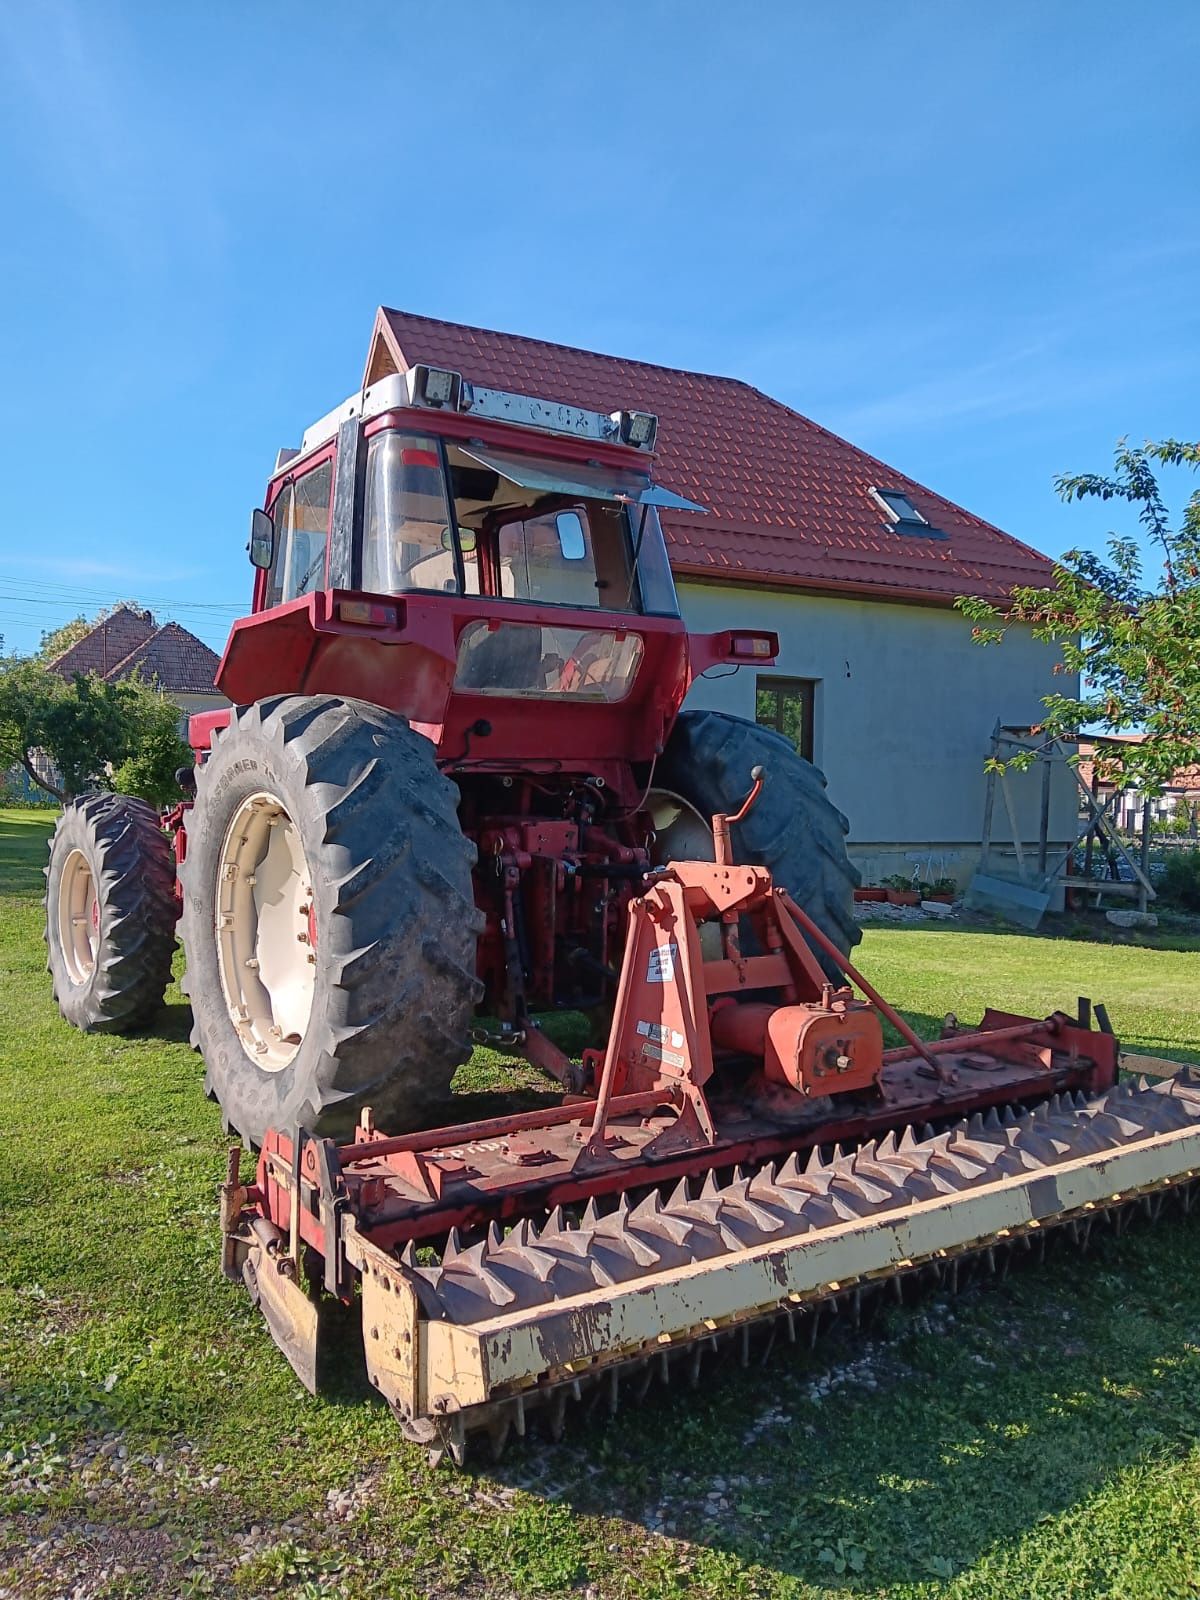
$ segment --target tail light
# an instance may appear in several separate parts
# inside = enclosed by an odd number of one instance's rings
[[[338,621],[350,624],[393,629],[399,626],[399,609],[396,604],[379,601],[355,600],[341,600],[336,603],[335,614]]]
[[[778,635],[773,632],[760,632],[742,631],[731,633],[729,637],[729,653],[731,658],[742,660],[772,660],[778,655],[779,647]]]

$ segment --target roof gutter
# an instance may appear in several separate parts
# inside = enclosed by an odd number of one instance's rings
[[[853,580],[831,580],[796,576],[721,574],[709,567],[679,562],[672,558],[671,567],[675,578],[717,586],[752,588],[762,590],[794,589],[821,596],[875,600],[883,604],[917,604],[939,609],[953,609],[958,596],[891,584],[857,583]],[[989,601],[998,611],[1006,612],[1012,603],[1008,594],[983,594],[965,589],[964,593]]]

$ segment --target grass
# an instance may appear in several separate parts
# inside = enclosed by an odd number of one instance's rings
[[[557,1450],[531,1444],[500,1468],[455,1474],[405,1444],[384,1408],[355,1389],[321,1401],[303,1393],[243,1294],[218,1276],[215,1192],[227,1143],[187,1042],[187,1008],[175,988],[153,1035],[124,1039],[74,1034],[56,1015],[45,978],[38,903],[47,816],[0,812],[0,1192],[0,1590],[36,1599],[70,1590],[70,1572],[87,1595],[189,1594],[512,1597],[851,1597],[1183,1597],[1200,1592],[1200,1229],[1177,1220],[1110,1242],[1081,1262],[1064,1253],[993,1288],[888,1313],[870,1339],[850,1335],[748,1372],[718,1372],[697,1391],[655,1392],[611,1422],[577,1423]],[[985,1002],[1047,1010],[1091,992],[1133,1047],[1200,1060],[1200,954],[984,931],[870,928],[860,951],[863,969],[919,1023],[953,1009],[972,1020]],[[497,1062],[480,1053],[458,1081],[468,1103],[497,1089]],[[129,1452],[122,1471],[87,1464],[100,1442]]]

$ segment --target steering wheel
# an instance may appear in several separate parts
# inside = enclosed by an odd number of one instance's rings
[[[568,693],[577,692],[587,686],[587,673],[598,664],[608,651],[610,641],[604,637],[581,645],[570,655],[560,672],[558,687],[559,692]]]

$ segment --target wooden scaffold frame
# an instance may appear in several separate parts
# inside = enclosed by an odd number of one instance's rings
[[[1097,907],[1105,894],[1134,900],[1143,913],[1157,896],[1149,875],[1151,800],[1143,800],[1140,848],[1136,856],[1117,830],[1110,813],[1127,788],[1117,787],[1101,801],[1095,764],[1090,784],[1080,774],[1073,740],[1040,738],[1033,728],[997,724],[993,730],[986,784],[980,863],[967,898],[981,909],[1005,910],[1002,903],[1011,900],[1020,920],[1034,926],[1058,889],[1080,889],[1095,894]],[[1007,765],[1019,752],[1031,752],[1040,775],[1039,827],[1034,852],[1022,836]],[[1049,830],[1054,764],[1064,764],[1073,775],[1081,800],[1079,824],[1069,845],[1051,857]],[[1001,843],[996,834],[996,802],[998,791],[1011,835],[1011,847]],[[1017,880],[998,875],[996,857],[1011,850]],[[1096,846],[1104,851],[1109,875],[1100,879],[1091,875]],[[1085,859],[1082,874],[1072,870],[1075,852],[1084,843]],[[1121,742],[1089,736],[1087,743],[1099,745]],[[1120,862],[1126,862],[1131,876],[1120,875]]]

